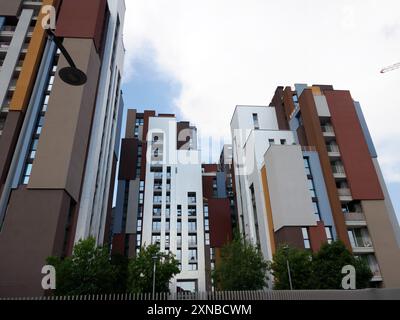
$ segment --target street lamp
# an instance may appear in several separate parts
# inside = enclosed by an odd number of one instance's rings
[[[290,266],[288,257],[288,253],[289,245],[288,247],[287,245],[283,247],[284,251],[285,251],[287,267],[288,275],[289,280],[290,290],[293,290],[293,288],[291,274]]]
[[[158,259],[158,256],[155,255],[152,257],[153,261],[153,290],[152,295],[154,301],[155,298],[155,289],[156,273],[156,263]]]
[[[69,67],[65,67],[59,70],[59,74],[60,78],[66,83],[73,86],[81,86],[87,82],[87,77],[85,73],[76,67],[75,63],[62,43],[59,38],[55,35],[51,29],[46,29],[48,35],[51,40],[53,40],[57,47],[62,53],[69,64]]]

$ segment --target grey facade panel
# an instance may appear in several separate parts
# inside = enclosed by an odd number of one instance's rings
[[[220,198],[225,198],[227,197],[226,188],[226,176],[225,172],[218,172],[216,173],[217,185],[217,197]]]
[[[20,56],[30,24],[33,14],[33,10],[29,9],[22,11],[21,15],[6,55],[0,74],[0,105],[3,106],[9,88],[10,82],[13,78],[14,72]],[[2,12],[0,6],[0,13]]]
[[[39,142],[37,154],[28,187],[32,189],[65,189],[77,202],[80,193],[85,165],[94,107],[95,103],[100,65],[99,57],[91,39],[68,39],[64,39],[64,44],[80,69],[87,73],[88,81],[85,85],[78,87],[69,86],[61,80],[57,73],[51,94],[42,132]],[[57,68],[62,68],[68,64],[61,55]]]
[[[139,187],[139,183],[140,181],[141,180],[138,179],[130,181],[129,190],[129,194],[127,212],[127,216],[125,232],[129,234],[130,233],[136,233],[137,229],[137,215],[138,209]]]
[[[19,14],[23,0],[0,0],[0,14],[4,16],[10,16],[15,17]]]

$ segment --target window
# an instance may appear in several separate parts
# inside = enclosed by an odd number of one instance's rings
[[[140,247],[141,245],[141,234],[138,234],[136,238],[136,243],[137,247]]]
[[[308,185],[310,192],[312,198],[316,198],[315,187],[314,188],[314,183],[312,179],[308,179]]]
[[[308,229],[305,227],[302,228],[302,232],[304,243],[304,245],[305,249],[309,249],[311,248],[310,241],[308,233]]]
[[[268,140],[270,145],[275,144],[275,140],[274,139],[270,139]]]
[[[188,232],[191,233],[196,232],[197,230],[197,225],[195,221],[189,221],[188,224]]]
[[[313,212],[316,216],[317,217],[317,221],[318,221],[322,220],[320,218],[320,213],[319,206],[317,202],[312,202],[313,206]]]
[[[157,207],[153,207],[153,216],[161,216],[161,208]]]
[[[176,254],[176,258],[180,263],[182,260],[182,250],[180,249],[178,249]]]
[[[137,232],[141,232],[142,230],[142,221],[143,220],[139,219],[137,221]]]
[[[209,209],[208,205],[204,205],[204,217],[208,217],[209,215]]]
[[[188,265],[188,270],[190,271],[194,271],[198,270],[198,264],[196,263],[192,263]]]
[[[180,233],[182,232],[182,223],[179,219],[177,222],[177,232]]]
[[[332,229],[331,227],[325,227],[326,237],[327,235],[327,241],[329,244],[332,243],[333,240]]]
[[[188,195],[188,203],[191,204],[196,204],[196,193],[189,192]]]
[[[144,191],[144,185],[145,185],[144,181],[140,181],[139,190],[140,191]]]
[[[165,248],[169,248],[170,246],[170,235],[165,235]]]
[[[166,221],[165,227],[165,231],[168,232],[170,231],[170,221],[168,221],[170,220]]]
[[[286,145],[287,143],[286,139],[281,139],[280,142],[281,145]]]
[[[304,163],[306,174],[307,176],[311,176],[311,172],[310,167],[309,158],[307,157],[304,158]]]
[[[170,207],[171,206],[167,205],[165,210],[166,216],[166,218],[169,218],[170,216]]]
[[[191,216],[195,216],[197,215],[196,211],[196,207],[192,207],[188,208],[188,215]]]
[[[195,235],[191,235],[188,237],[189,247],[197,246],[197,236]]]
[[[155,244],[160,245],[161,241],[161,236],[159,235],[153,235],[152,238],[152,244]]]
[[[205,231],[209,231],[209,219],[205,219],[204,222]]]
[[[210,235],[207,231],[205,234],[205,245],[210,245]]]
[[[197,262],[197,249],[189,249],[188,252],[189,263],[193,262]]]
[[[259,129],[259,125],[258,114],[255,113],[251,116],[253,117],[253,121],[254,129]]]
[[[155,195],[153,198],[153,202],[156,204],[161,204],[162,202],[162,196]]]
[[[182,206],[181,205],[177,205],[177,216],[181,216],[182,214]]]
[[[161,221],[153,221],[152,226],[152,232],[155,233],[161,232]]]
[[[182,236],[180,235],[179,234],[176,238],[177,243],[177,247],[180,248],[182,245]]]

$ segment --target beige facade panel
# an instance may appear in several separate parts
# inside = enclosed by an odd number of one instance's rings
[[[33,167],[28,189],[64,189],[77,201],[79,196],[86,158],[87,149],[90,136],[91,125],[97,91],[97,87],[100,65],[100,61],[92,39],[75,39],[65,38],[64,44],[79,68],[87,74],[88,82],[82,86],[72,86],[63,82],[57,73],[51,93],[42,133],[39,141],[37,155]],[[58,66],[59,70],[68,65],[61,55]]]
[[[265,155],[265,166],[268,173],[268,187],[270,195],[274,229],[276,231],[286,226],[316,226],[316,219],[313,211],[311,194],[308,189],[307,179],[301,147],[294,145],[287,145],[283,146],[277,145],[272,145],[267,151]]]
[[[400,266],[400,249],[398,245],[394,234],[393,229],[384,200],[370,200],[361,202],[366,219],[370,236],[372,240],[375,252],[383,279],[385,288],[400,288],[400,278],[399,274]]]

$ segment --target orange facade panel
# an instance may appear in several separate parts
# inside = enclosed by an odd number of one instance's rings
[[[10,111],[25,111],[28,106],[36,76],[42,57],[45,41],[47,36],[41,24],[44,14],[40,13],[35,27],[32,36],[24,62],[18,79],[13,97],[10,104]],[[59,0],[44,0],[42,5],[55,5]]]
[[[353,198],[359,200],[383,200],[384,196],[369,152],[368,146],[363,133],[362,128],[357,115],[353,100],[349,91],[337,91],[326,91],[325,94],[330,111],[332,124],[334,128],[337,143],[339,147],[347,178]]]

